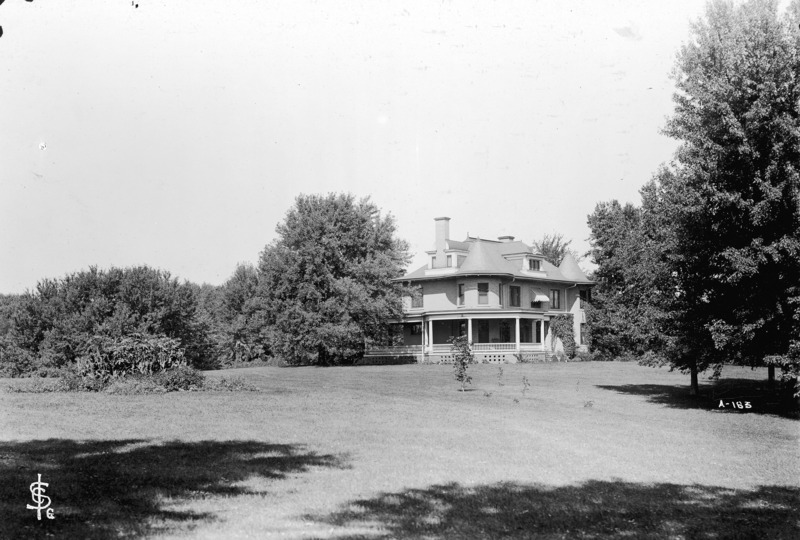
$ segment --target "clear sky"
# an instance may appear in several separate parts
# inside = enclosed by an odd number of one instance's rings
[[[194,282],[223,283],[239,261],[255,262],[298,193],[350,192],[371,198],[397,220],[399,236],[409,241],[418,266],[433,242],[435,216],[450,216],[452,237],[513,235],[526,242],[555,231],[566,235],[580,252],[588,250],[586,219],[598,202],[614,199],[639,203],[638,190],[675,151],[676,143],[658,133],[672,109],[670,73],[678,47],[688,39],[689,24],[705,11],[701,1],[372,1],[158,0],[86,0],[79,2],[11,1],[0,8],[0,292],[22,292],[46,277],[56,277],[91,266],[149,264]]]

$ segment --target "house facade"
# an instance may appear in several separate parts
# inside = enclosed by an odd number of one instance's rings
[[[550,321],[559,315],[572,314],[575,343],[584,350],[585,301],[590,300],[593,283],[578,266],[574,258],[569,254],[557,268],[529,246],[509,236],[488,240],[469,236],[463,241],[451,240],[449,233],[449,217],[435,218],[435,242],[432,249],[426,252],[429,264],[399,278],[415,292],[412,296],[404,298],[404,318],[395,325],[395,331],[390,345],[366,351],[364,363],[381,363],[401,358],[419,362],[446,362],[452,360],[449,338],[467,335],[478,362],[544,361],[564,347],[551,331]]]

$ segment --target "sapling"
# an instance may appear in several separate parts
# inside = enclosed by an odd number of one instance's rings
[[[451,338],[449,341],[453,355],[454,374],[456,381],[461,382],[461,392],[465,391],[466,384],[471,384],[471,378],[467,373],[467,365],[474,362],[474,355],[472,351],[472,345],[465,336]]]

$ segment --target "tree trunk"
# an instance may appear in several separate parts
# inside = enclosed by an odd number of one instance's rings
[[[775,383],[775,367],[774,365],[770,365],[769,367],[768,365],[768,385],[770,388],[774,387]]]
[[[691,378],[690,395],[695,396],[699,395],[698,374],[696,362],[692,362],[691,367]]]

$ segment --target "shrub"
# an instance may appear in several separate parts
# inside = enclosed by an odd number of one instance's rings
[[[204,390],[219,391],[260,391],[257,387],[247,382],[244,378],[236,376],[228,378],[223,376],[217,379],[206,379],[204,386]]]
[[[36,361],[35,356],[28,351],[20,347],[7,336],[0,336],[0,377],[4,378],[9,377],[19,377],[35,370]]]
[[[160,372],[153,377],[154,382],[166,391],[184,391],[201,389],[204,385],[205,377],[201,372],[191,367],[184,365],[180,365],[164,371]]]
[[[90,339],[83,355],[78,358],[77,371],[81,376],[101,379],[105,381],[118,377],[137,374],[154,374],[185,363],[183,350],[178,340],[160,336],[134,334],[129,336],[118,338],[112,338],[105,336],[94,336]]]
[[[451,350],[453,354],[454,373],[456,381],[461,382],[461,391],[465,391],[465,385],[471,383],[471,378],[467,373],[467,365],[474,362],[474,355],[472,349],[472,345],[466,336],[462,336],[452,338],[448,341],[451,343]]]
[[[551,318],[550,327],[553,333],[553,337],[561,340],[563,345],[565,354],[571,359],[575,356],[576,346],[574,335],[573,314],[561,314]]]
[[[113,381],[105,388],[105,392],[111,394],[140,394],[163,393],[167,391],[159,382],[157,379],[158,376],[138,375],[140,376],[131,376],[118,379]]]

